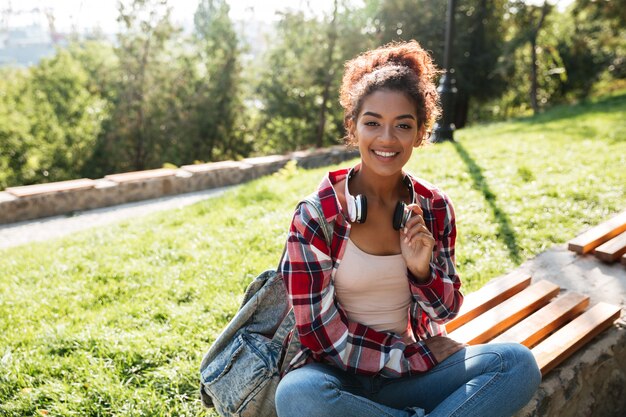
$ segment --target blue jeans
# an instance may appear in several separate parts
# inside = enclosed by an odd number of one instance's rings
[[[529,401],[541,381],[541,375],[531,351],[520,344],[505,343],[470,346],[454,354],[426,373],[420,375],[395,379],[349,374],[329,365],[318,363],[310,364],[289,372],[279,383],[276,394],[276,409],[279,417],[330,417],[334,416],[343,417],[424,417],[455,416],[472,417],[511,416]]]

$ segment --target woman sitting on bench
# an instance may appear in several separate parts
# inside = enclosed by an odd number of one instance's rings
[[[531,351],[519,344],[497,344],[465,346],[447,337],[444,324],[458,313],[463,298],[454,258],[456,232],[454,210],[450,200],[439,188],[402,170],[414,150],[427,140],[427,134],[438,114],[438,98],[433,79],[437,74],[430,57],[416,41],[392,44],[364,53],[346,64],[340,100],[344,110],[348,144],[359,147],[361,161],[354,167],[331,172],[323,179],[318,191],[324,219],[319,218],[315,210],[302,203],[297,209],[290,228],[285,257],[280,269],[294,310],[301,347],[278,386],[275,400],[278,416],[402,417],[421,416],[510,416],[527,403],[539,385],[541,376]],[[333,226],[332,245],[327,244],[322,228],[327,222]]]

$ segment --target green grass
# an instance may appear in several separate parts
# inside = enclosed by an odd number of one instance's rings
[[[198,367],[203,353],[236,310],[245,286],[256,274],[277,264],[295,202],[317,186],[326,169],[290,170],[237,187],[223,196],[185,208],[78,233],[64,239],[0,250],[0,416],[205,416],[198,399]],[[508,272],[526,260],[626,208],[626,93],[592,103],[555,109],[540,116],[461,130],[456,133],[457,143],[445,143],[417,150],[407,169],[443,188],[455,202],[458,230],[457,261],[466,292],[473,291],[495,276]]]

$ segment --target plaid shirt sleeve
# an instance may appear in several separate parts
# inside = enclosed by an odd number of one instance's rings
[[[280,269],[294,310],[297,330],[303,347],[309,350],[313,360],[332,364],[340,369],[357,374],[372,375],[380,374],[389,377],[405,376],[428,371],[437,363],[433,355],[422,341],[408,345],[396,334],[377,331],[367,326],[348,320],[347,316],[335,300],[335,290],[331,277],[333,262],[324,234],[315,210],[302,203],[294,215],[288,236],[286,253]]]
[[[435,248],[436,254],[430,264],[431,275],[428,281],[420,281],[407,270],[410,286],[414,299],[431,320],[437,323],[442,324],[452,319],[457,315],[464,297],[460,291],[461,282],[455,268],[455,250],[456,230],[454,210],[452,203],[446,194],[440,193],[433,201],[430,216],[433,234],[437,243]]]

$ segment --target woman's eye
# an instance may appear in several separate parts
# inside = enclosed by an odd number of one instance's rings
[[[378,123],[374,121],[369,121],[364,123],[367,126],[378,126]]]
[[[405,124],[399,124],[398,127],[402,129],[411,129],[411,125]]]

